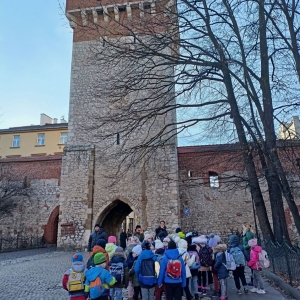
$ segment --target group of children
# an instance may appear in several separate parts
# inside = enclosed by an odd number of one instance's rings
[[[125,253],[123,248],[116,246],[116,237],[108,237],[108,243],[100,238],[90,253],[90,258],[85,268],[82,254],[76,252],[72,257],[72,267],[63,276],[63,287],[68,290],[71,300],[93,299],[98,300],[122,300],[122,288],[128,288],[128,296],[134,300],[142,299],[147,300],[160,300],[164,292],[166,300],[181,300],[183,295],[189,300],[196,299],[207,294],[207,287],[213,284],[214,294],[221,300],[227,299],[227,280],[230,271],[232,271],[238,294],[242,294],[241,283],[245,294],[249,292],[245,277],[245,266],[248,265],[252,270],[253,288],[249,291],[264,294],[263,282],[259,272],[262,267],[260,263],[262,248],[257,245],[257,240],[249,235],[244,237],[244,243],[248,244],[244,247],[239,244],[239,238],[235,235],[230,236],[229,246],[222,243],[219,236],[211,234],[210,236],[200,235],[195,231],[183,234],[179,227],[174,234],[154,241],[154,235],[146,231],[142,244],[137,237],[133,236],[128,239]]]

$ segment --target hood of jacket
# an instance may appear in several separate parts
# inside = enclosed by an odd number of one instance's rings
[[[150,250],[143,250],[139,256],[140,257],[142,258],[140,259],[147,259],[154,258],[155,261],[156,259],[156,257],[154,253]]]
[[[169,259],[178,259],[178,258],[180,255],[178,249],[169,249],[165,251],[165,256]]]
[[[239,245],[239,239],[237,235],[231,235],[229,239],[230,245],[230,247],[238,247]]]
[[[100,252],[104,254],[108,252],[103,248],[101,246],[95,245],[97,246],[94,246],[90,255],[91,258],[94,254],[95,254]]]
[[[72,267],[71,267],[73,271],[78,272],[84,272],[85,268],[85,263],[82,261],[77,261],[72,263]]]
[[[187,253],[187,249],[185,248],[177,248],[178,251],[180,255],[185,254],[183,253]]]
[[[94,281],[98,276],[99,278],[99,276],[103,269],[104,271],[103,267],[99,266],[98,267],[94,267],[90,269],[86,272],[85,277],[90,281],[88,282]]]
[[[115,251],[111,257],[110,262],[113,263],[125,262],[127,259],[124,253],[117,252],[117,254]]]
[[[262,247],[261,247],[257,245],[257,246],[254,247],[253,250],[254,251],[258,253],[262,251]]]
[[[115,250],[116,246],[114,243],[107,243],[105,249],[108,253],[111,253]]]
[[[227,245],[225,244],[219,244],[215,247],[213,247],[213,253],[221,252],[225,252],[227,249]]]

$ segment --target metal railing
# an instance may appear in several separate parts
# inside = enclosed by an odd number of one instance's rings
[[[44,247],[45,243],[43,237],[36,235],[32,235],[21,233],[16,235],[10,236],[0,236],[0,252],[11,251],[15,250],[26,249]]]

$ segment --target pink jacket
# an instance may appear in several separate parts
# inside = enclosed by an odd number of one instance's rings
[[[259,254],[262,250],[263,249],[259,246],[256,246],[251,250],[250,255],[250,262],[249,260],[248,265],[251,269],[258,270],[260,269],[259,264]]]

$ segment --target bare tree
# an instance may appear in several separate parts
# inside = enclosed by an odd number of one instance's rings
[[[0,173],[0,220],[8,216],[11,216],[18,202],[20,196],[29,196],[29,185],[27,181],[27,177],[24,175],[23,180],[17,175],[6,170],[1,168]]]
[[[263,0],[242,1],[236,0],[223,0],[205,1],[181,0],[176,2],[163,2],[154,9],[141,7],[143,18],[126,18],[125,14],[118,18],[109,13],[102,12],[109,22],[101,21],[94,22],[94,15],[84,12],[81,16],[68,14],[69,19],[73,22],[77,36],[88,32],[101,37],[100,43],[90,45],[89,63],[101,67],[101,73],[105,73],[94,90],[93,97],[99,99],[98,109],[90,114],[90,119],[95,121],[93,125],[86,128],[103,140],[111,140],[116,134],[120,134],[124,140],[120,153],[120,165],[131,165],[154,156],[155,151],[164,147],[178,135],[200,124],[201,128],[205,128],[206,132],[200,131],[200,135],[213,137],[218,131],[224,142],[238,142],[263,236],[280,241],[288,234],[283,205],[284,196],[291,210],[297,230],[300,234],[300,218],[286,174],[278,154],[274,119],[282,119],[285,114],[299,105],[299,86],[294,84],[298,79],[298,27],[297,21],[299,5],[297,0],[285,8],[286,1],[276,1],[271,5]],[[268,185],[273,221],[273,230],[271,228],[258,178],[261,169]],[[287,31],[283,30],[282,22],[289,24],[290,37],[285,39]],[[166,115],[177,110],[178,119],[167,119]],[[98,114],[106,105],[109,101],[110,107],[109,113]],[[257,154],[259,159],[259,167],[254,158]],[[295,65],[290,65],[291,58],[295,60]],[[280,8],[283,14],[275,14]]]

